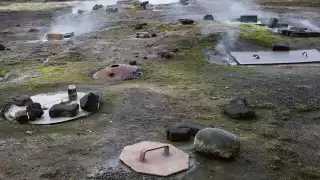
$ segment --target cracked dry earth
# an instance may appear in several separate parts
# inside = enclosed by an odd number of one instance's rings
[[[104,102],[99,112],[85,119],[49,126],[36,126],[11,124],[4,121],[0,121],[0,180],[65,179],[146,180],[161,179],[173,179],[190,180],[195,179],[274,180],[315,180],[320,178],[320,127],[318,66],[313,65],[297,66],[250,67],[228,67],[206,63],[202,63],[186,66],[178,54],[174,59],[164,60],[157,55],[158,51],[179,47],[178,39],[201,36],[195,26],[182,26],[177,23],[173,24],[174,30],[163,31],[160,24],[167,24],[165,15],[157,12],[138,10],[118,13],[112,23],[106,23],[104,28],[80,36],[70,40],[50,42],[37,42],[48,26],[52,14],[45,12],[24,12],[0,13],[1,44],[5,42],[10,51],[1,52],[1,68],[10,69],[8,82],[1,84],[0,100],[4,102],[8,97],[24,92],[31,94],[54,91],[65,90],[67,84],[75,80],[79,91],[99,90],[105,93]],[[177,147],[190,154],[194,164],[190,170],[167,178],[148,176],[135,173],[119,162],[118,157],[124,146],[145,140],[167,142],[164,129],[187,119],[207,124],[211,124],[239,135],[241,139],[241,154],[235,159],[228,161],[201,156],[193,151],[191,141],[187,143],[173,143]],[[44,63],[48,66],[61,65],[80,70],[80,75],[85,76],[92,71],[110,64],[122,62],[126,60],[139,60],[144,70],[156,69],[150,72],[145,72],[141,80],[116,83],[99,84],[90,79],[83,82],[70,76],[70,81],[63,79],[56,79],[53,83],[41,78],[34,87],[22,85],[29,80],[44,75],[35,70]],[[246,96],[258,115],[258,119],[251,121],[236,121],[228,118],[220,113],[220,106],[237,95]],[[136,31],[132,26],[141,21],[149,23],[144,31],[155,31],[158,36],[154,38],[142,39],[135,38]],[[31,33],[27,30],[38,27],[39,33]],[[184,83],[175,81],[175,76],[179,76]],[[181,71],[175,62],[182,68],[187,67]],[[187,51],[193,52],[193,47]]]

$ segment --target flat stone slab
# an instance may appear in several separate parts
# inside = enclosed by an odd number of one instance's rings
[[[320,62],[320,51],[319,51],[315,49],[310,49],[312,50],[306,50],[284,51],[269,51],[247,52],[230,52],[231,55],[234,59],[239,65],[267,65],[286,64],[290,64],[311,63],[315,63]]]

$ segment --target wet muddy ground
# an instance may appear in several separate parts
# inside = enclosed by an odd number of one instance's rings
[[[68,84],[76,84],[79,91],[99,90],[106,96],[99,112],[85,119],[49,126],[38,126],[13,124],[0,120],[0,179],[31,179],[103,179],[107,180],[174,179],[213,179],[260,180],[279,179],[314,180],[320,178],[320,151],[319,92],[320,84],[318,80],[319,70],[317,65],[296,65],[256,67],[243,67],[219,65],[207,62],[202,56],[202,52],[215,45],[219,39],[218,35],[208,37],[201,34],[202,22],[192,25],[182,26],[164,13],[138,9],[133,11],[126,11],[111,15],[113,20],[105,22],[101,29],[86,33],[69,40],[49,42],[38,42],[49,28],[56,15],[48,12],[0,12],[0,43],[11,49],[0,53],[0,75],[8,77],[0,85],[0,94],[1,106],[11,96],[22,93],[33,94],[46,92],[66,90]],[[189,154],[194,164],[190,170],[167,178],[156,177],[137,174],[119,162],[118,157],[124,146],[146,140],[153,141],[167,142],[165,135],[166,128],[184,121],[193,121],[212,125],[239,135],[242,143],[240,156],[230,161],[214,159],[197,154],[192,148],[192,142],[174,144]],[[103,84],[94,81],[87,75],[96,69],[115,63],[120,63],[127,60],[139,60],[144,74],[141,79],[133,81],[115,82]],[[237,96],[245,96],[258,115],[257,120],[247,121],[232,120],[221,114],[220,106]],[[250,40],[238,40],[234,49],[243,50],[269,49],[258,42]],[[159,57],[157,52],[178,47],[179,51],[172,60]],[[140,31],[156,32],[158,37],[142,39],[136,38],[135,34]],[[318,22],[320,15],[312,10],[303,12],[310,18]],[[138,22],[147,22],[147,27],[141,30],[136,30],[132,27]],[[32,28],[40,29],[38,32],[28,32]],[[279,11],[278,6],[271,11]],[[298,42],[306,46],[305,41]],[[99,18],[105,18],[104,13]],[[320,42],[317,37],[314,42]]]

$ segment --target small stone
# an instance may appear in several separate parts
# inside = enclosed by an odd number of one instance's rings
[[[35,134],[31,131],[26,131],[25,134],[30,135]]]
[[[270,18],[268,22],[268,27],[271,28],[275,28],[278,23],[278,19],[276,18]]]
[[[15,113],[15,117],[16,121],[22,124],[24,124],[28,123],[29,119],[27,114],[26,111],[22,110],[24,111],[19,111]]]
[[[190,0],[179,0],[180,4],[184,5],[188,5],[189,4],[188,1]]]
[[[83,14],[84,12],[84,10],[78,9],[77,14]]]
[[[178,128],[186,128],[190,129],[190,135],[194,137],[198,132],[199,131],[202,129],[209,128],[214,128],[214,126],[212,125],[208,125],[196,123],[188,122],[186,122],[178,126]]]
[[[44,113],[43,108],[42,110],[41,104],[37,103],[32,103],[32,104],[27,106],[26,111],[29,117],[29,120],[32,121],[36,120],[36,119],[41,117]]]
[[[175,53],[179,52],[179,49],[178,48],[174,48],[173,47],[172,52]]]
[[[252,22],[257,23],[258,19],[258,16],[256,15],[241,15],[239,20],[241,21],[239,22]]]
[[[141,29],[146,26],[147,26],[147,23],[139,23],[134,26],[134,27],[136,30]]]
[[[34,28],[31,28],[31,30],[30,28],[28,32],[39,32],[39,30]]]
[[[196,134],[193,145],[196,151],[207,154],[214,155],[219,157],[228,159],[229,158],[236,156],[240,151],[240,138],[237,136],[227,131],[216,128],[207,128],[201,130]]]
[[[170,59],[174,57],[174,53],[172,52],[166,51],[162,51],[161,53],[160,51],[160,56],[163,58]]]
[[[204,16],[203,20],[214,20],[213,16],[210,14],[208,14]]]
[[[152,36],[147,32],[140,32],[136,34],[136,37],[139,38],[149,38]]]
[[[256,116],[255,112],[249,107],[248,108],[247,103],[245,99],[237,98],[233,100],[228,104],[223,107],[223,113],[227,115],[232,118],[237,119],[248,119],[252,118]]]
[[[27,95],[22,95],[18,96],[12,97],[13,103],[14,104],[18,106],[27,106],[32,104],[33,102],[29,96]]]
[[[106,7],[106,12],[111,13],[115,13],[119,12],[118,8],[116,8],[108,7],[107,9]]]
[[[179,19],[179,22],[184,25],[193,24],[194,24],[194,20],[190,19]]]
[[[6,49],[6,47],[4,45],[0,44],[0,51],[5,51]]]
[[[72,33],[67,33],[63,34],[64,36],[64,38],[70,38],[75,36],[74,32],[70,32]],[[72,55],[72,53],[75,51],[70,51]],[[74,54],[77,55],[77,54],[78,53]]]
[[[96,94],[92,92],[90,92],[88,93],[80,99],[80,105],[81,109],[86,110],[84,111],[92,112],[98,110],[100,105],[100,99],[99,95]]]
[[[130,65],[134,66],[138,65],[137,61],[130,61],[129,64]]]
[[[135,27],[136,30],[142,29],[143,27],[143,25],[141,24],[136,24]]]
[[[99,4],[101,5],[96,4],[92,9],[93,10],[97,10],[103,8],[103,5]]]
[[[141,37],[145,38],[149,38],[152,37],[148,34],[145,34]]]
[[[189,135],[190,129],[188,128],[181,128],[171,127],[173,128],[169,128],[166,132],[167,136],[167,139],[174,142],[175,141],[188,141],[190,138],[190,133]]]
[[[149,3],[149,1],[144,1],[146,2],[143,2],[139,5],[144,9],[146,9],[146,7]]]
[[[54,104],[49,110],[49,115],[51,118],[62,117],[76,117],[79,112],[79,104]]]

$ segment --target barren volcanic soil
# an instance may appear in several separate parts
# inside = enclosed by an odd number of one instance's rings
[[[207,61],[203,55],[203,50],[214,47],[220,37],[220,25],[214,25],[218,30],[205,35],[201,31],[207,22],[199,20],[193,25],[181,25],[172,13],[178,7],[162,4],[163,11],[144,10],[140,8],[121,9],[118,13],[108,14],[104,10],[82,15],[99,22],[95,29],[83,25],[79,14],[71,14],[68,8],[57,11],[12,11],[0,9],[0,43],[10,49],[0,52],[0,102],[1,108],[10,97],[22,93],[33,94],[66,90],[69,84],[76,84],[78,91],[100,91],[104,93],[103,104],[98,112],[87,118],[60,124],[43,126],[14,124],[0,119],[0,180],[25,180],[46,179],[65,180],[77,179],[134,180],[172,179],[189,180],[199,179],[238,180],[320,180],[320,174],[320,73],[318,64],[252,67],[218,65]],[[118,158],[124,146],[146,140],[170,143],[165,136],[166,128],[184,121],[191,121],[206,124],[210,124],[240,136],[241,142],[241,152],[239,156],[229,161],[199,155],[192,148],[192,140],[186,143],[172,143],[176,146],[189,154],[194,166],[188,171],[165,178],[137,174],[121,163]],[[129,60],[137,60],[141,65],[143,75],[139,80],[102,83],[93,80],[89,75],[98,69],[116,63],[121,63]],[[258,115],[255,120],[232,120],[221,113],[221,106],[237,96],[244,96]],[[79,26],[82,34],[70,39],[58,41],[43,41],[43,35],[59,22],[73,22],[72,26]],[[254,38],[241,37],[236,43],[235,49],[244,50],[271,49],[265,42],[274,36],[262,34]],[[297,48],[301,46],[312,48],[319,46],[320,38],[294,38],[289,40]],[[263,1],[265,8],[273,12],[280,12],[290,16],[297,16],[291,9],[300,9],[295,4],[287,8],[275,7]],[[313,13],[315,8],[303,8],[305,15],[319,23],[320,13]],[[136,38],[136,32],[155,32],[157,37],[145,38]],[[173,57],[160,57],[159,52],[177,50]],[[138,23],[146,22],[147,26],[137,30],[133,27]],[[171,9],[170,13],[165,10]]]

